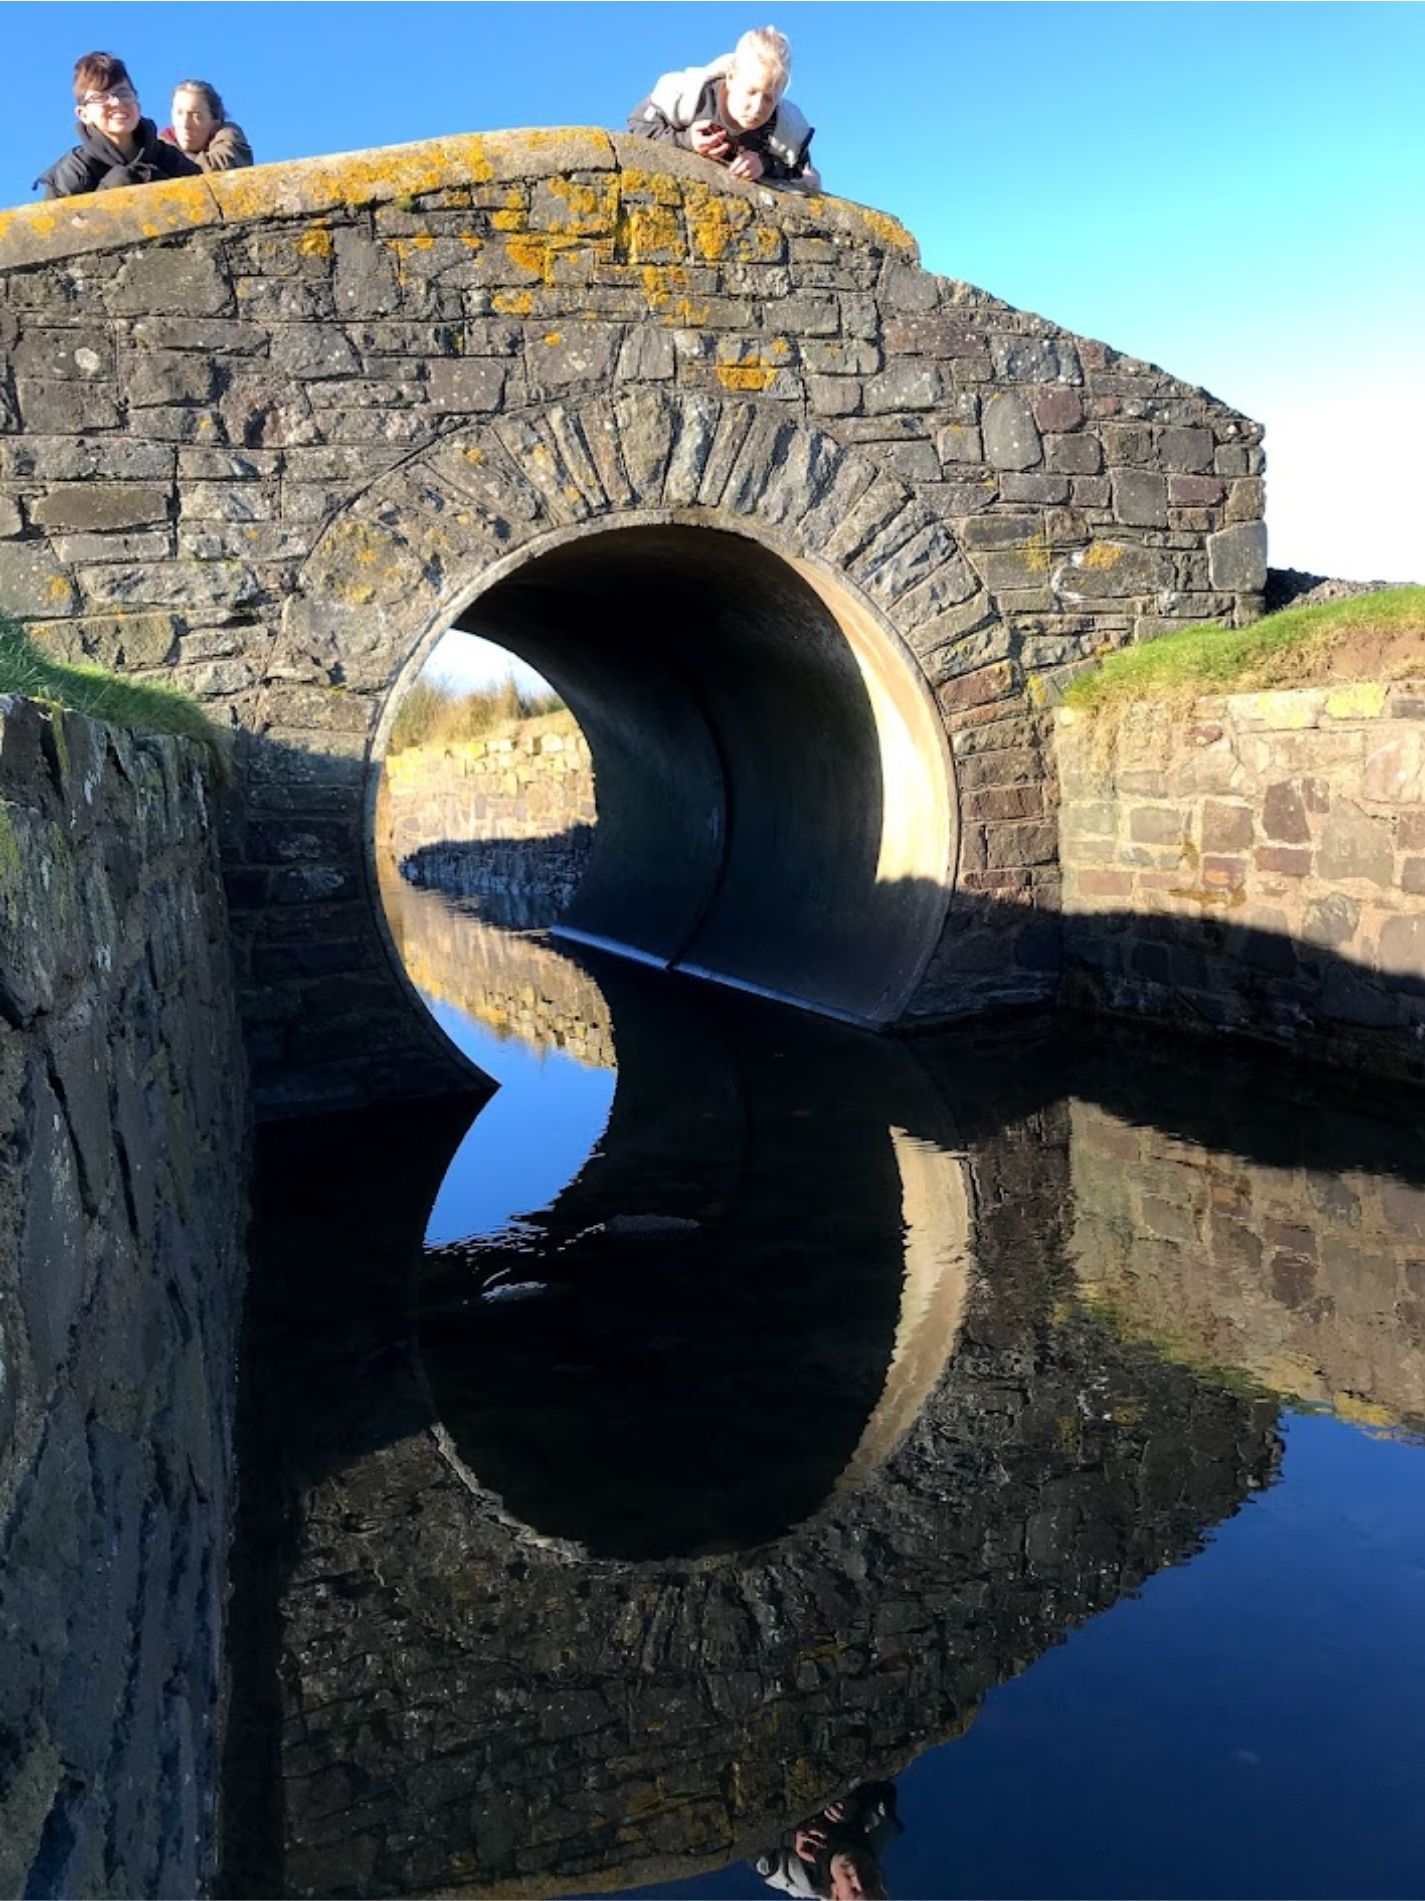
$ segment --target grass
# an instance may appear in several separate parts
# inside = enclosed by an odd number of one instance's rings
[[[196,702],[171,688],[121,676],[96,666],[59,662],[42,654],[16,624],[0,615],[0,694],[14,694],[73,711],[126,730],[153,733],[171,733],[197,741],[205,748],[220,777],[227,777],[228,763],[223,737]]]
[[[451,693],[429,680],[418,680],[403,700],[392,729],[388,751],[397,752],[422,746],[440,746],[480,738],[508,721],[544,715],[562,709],[563,701],[551,691],[532,693],[521,690],[510,677],[498,685],[461,694]]]
[[[1113,713],[1134,700],[1183,705],[1200,696],[1307,686],[1331,681],[1425,677],[1425,586],[1408,586],[1381,590],[1324,605],[1286,609],[1243,629],[1227,630],[1216,626],[1179,632],[1108,656],[1099,669],[1080,675],[1066,691],[1065,704],[1097,715]]]

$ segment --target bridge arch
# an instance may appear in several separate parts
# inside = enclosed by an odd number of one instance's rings
[[[922,621],[981,591],[948,530],[903,486],[771,403],[643,394],[520,414],[452,434],[377,484],[331,524],[304,569],[286,611],[288,638],[351,688],[385,693],[366,768],[366,842],[387,737],[406,684],[452,624],[480,632],[529,662],[565,695],[591,742],[602,815],[591,869],[564,927],[567,935],[874,1026],[895,1020],[913,994],[941,933],[955,868],[959,813],[945,728],[913,643]],[[386,937],[373,867],[367,869],[374,924]]]
[[[1260,427],[1190,384],[962,283],[921,270],[912,236],[885,214],[834,199],[777,193],[638,138],[568,127],[447,139],[0,211],[0,606],[55,655],[171,679],[238,735],[225,835],[232,941],[259,1106],[274,1113],[448,1087],[452,1073],[392,973],[363,868],[363,802],[391,684],[423,641],[482,599],[506,618],[584,586],[612,589],[617,531],[638,531],[646,580],[656,536],[725,600],[737,572],[790,601],[834,691],[816,700],[873,764],[863,807],[889,797],[900,817],[871,825],[813,751],[793,848],[765,825],[760,889],[735,841],[703,884],[682,865],[662,933],[643,912],[650,951],[866,1021],[931,1020],[1053,1000],[1060,956],[1057,791],[1047,710],[1065,677],[1104,651],[1185,624],[1243,624],[1259,611],[1265,565]],[[733,819],[759,809],[752,740],[805,741],[759,667],[763,695],[700,719],[702,744],[732,749]],[[770,906],[786,955],[753,957],[733,925]],[[609,671],[572,689],[614,706]],[[904,766],[904,733],[920,735],[922,780]],[[870,894],[855,945],[834,938]],[[776,868],[802,869],[801,911]],[[745,637],[763,666],[777,643]],[[922,964],[932,914],[945,926]]]

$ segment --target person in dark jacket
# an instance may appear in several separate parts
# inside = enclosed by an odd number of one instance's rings
[[[74,93],[82,140],[35,181],[48,199],[179,177],[200,175],[200,167],[177,147],[161,141],[153,121],[141,116],[138,96],[123,61],[105,52],[86,53],[75,65]]]
[[[733,175],[748,180],[762,179],[801,190],[820,191],[821,181],[808,156],[814,128],[784,94],[790,76],[791,48],[784,35],[770,27],[745,32],[734,50],[705,66],[664,74],[628,117],[628,130],[650,139],[673,143],[727,167]]]
[[[205,172],[216,172],[252,166],[254,162],[252,150],[240,126],[227,118],[221,96],[210,83],[200,80],[184,80],[175,90],[172,103],[172,124],[164,128],[161,137],[177,146]]]

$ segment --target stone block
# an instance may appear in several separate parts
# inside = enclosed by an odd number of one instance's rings
[[[1317,873],[1321,877],[1332,882],[1358,878],[1387,889],[1394,880],[1394,842],[1389,820],[1370,816],[1350,799],[1339,797],[1334,800],[1321,832],[1317,855]]]
[[[1053,383],[1080,384],[1083,380],[1078,354],[1072,341],[1063,336],[1025,337],[1000,333],[990,335],[990,350],[996,378],[1013,383]]]
[[[460,358],[433,362],[427,367],[427,396],[432,409],[444,413],[486,413],[499,409],[502,403],[505,381],[505,366],[497,360]]]
[[[0,541],[0,610],[22,620],[49,618],[70,613],[78,602],[74,581],[44,542]]]
[[[1225,519],[1228,524],[1259,521],[1263,518],[1265,510],[1265,489],[1263,481],[1257,477],[1243,477],[1231,481],[1227,489]]]
[[[1081,397],[1075,389],[1058,385],[1033,389],[1029,394],[1036,425],[1046,434],[1061,433],[1079,429],[1083,420],[1083,409]]]
[[[1252,844],[1254,833],[1253,809],[1248,804],[1229,804],[1208,799],[1203,805],[1201,839],[1203,851],[1222,852],[1243,850]]]
[[[236,316],[233,291],[216,250],[190,241],[177,245],[150,244],[136,247],[112,279],[106,293],[106,304],[114,314],[144,316]]]
[[[1069,497],[1069,484],[1067,476],[1054,473],[1009,471],[1002,475],[1000,485],[1001,498],[1007,502],[1028,502],[1047,505],[1066,503]]]
[[[1212,431],[1206,427],[1168,426],[1161,429],[1158,438],[1158,463],[1164,470],[1184,474],[1200,474],[1213,471],[1214,442]]]
[[[1043,444],[1046,467],[1051,470],[1072,475],[1097,475],[1102,468],[1102,450],[1097,438],[1085,433],[1072,436],[1047,436]]]
[[[1167,490],[1165,477],[1152,471],[1120,470],[1111,474],[1114,516],[1125,525],[1163,527],[1167,525]]]
[[[942,463],[954,465],[980,463],[983,453],[980,431],[976,426],[964,424],[951,424],[936,430],[934,445]]]
[[[1417,981],[1425,979],[1425,916],[1394,916],[1385,920],[1380,929],[1377,963],[1380,970],[1387,975],[1408,977]]]
[[[1262,799],[1262,824],[1264,835],[1272,841],[1291,844],[1309,843],[1311,832],[1304,801],[1299,787],[1291,781],[1276,781],[1267,787]]]
[[[676,364],[673,338],[670,332],[660,327],[641,325],[631,330],[621,345],[615,378],[619,383],[668,380],[674,376]]]
[[[1323,898],[1313,900],[1307,905],[1301,933],[1307,942],[1335,951],[1346,949],[1355,937],[1361,921],[1362,907],[1358,900],[1339,892]]]
[[[1222,504],[1225,488],[1217,477],[1200,475],[1172,475],[1168,481],[1168,503],[1174,507],[1212,508]]]
[[[23,522],[20,506],[18,501],[8,496],[0,496],[0,538],[7,538],[17,536],[22,532]]]
[[[172,492],[167,488],[117,482],[58,483],[30,504],[31,521],[38,527],[57,532],[80,530],[99,532],[142,526],[167,520]]]
[[[1057,571],[1056,591],[1065,602],[1132,598],[1156,592],[1170,581],[1172,573],[1171,557],[1166,551],[1136,544],[1098,538],[1088,549],[1076,551]]]
[[[1207,537],[1210,581],[1213,588],[1229,592],[1260,592],[1266,583],[1267,540],[1265,524],[1258,521],[1233,525]]]
[[[940,368],[932,362],[905,360],[892,363],[883,371],[864,382],[864,404],[868,414],[935,409],[942,400],[944,387]]]
[[[1018,392],[1002,392],[990,398],[984,405],[981,417],[986,460],[996,469],[1022,471],[1037,466],[1042,460],[1042,442],[1028,402]]]
[[[856,415],[861,411],[863,400],[863,388],[860,380],[841,376],[831,377],[810,374],[806,380],[808,400],[811,409],[815,414],[834,417]]]
[[[119,402],[114,385],[38,379],[27,379],[17,383],[19,410],[25,431],[32,435],[78,435],[93,430],[114,429],[121,419]]]
[[[1305,877],[1310,873],[1312,866],[1312,855],[1309,850],[1284,846],[1258,846],[1254,853],[1253,861],[1258,870],[1291,877]]]
[[[1368,737],[1361,788],[1367,798],[1396,806],[1418,806],[1425,802],[1425,738],[1417,726],[1391,724]]]
[[[1312,688],[1229,695],[1226,702],[1231,716],[1239,731],[1244,734],[1257,732],[1274,734],[1303,733],[1317,726],[1325,704],[1325,690]],[[1268,741],[1265,756],[1269,762],[1274,756],[1274,743]]]

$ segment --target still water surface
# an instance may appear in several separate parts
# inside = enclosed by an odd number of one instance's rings
[[[247,1367],[247,1500],[227,1814],[230,1892],[765,1895],[756,1857],[787,1867],[793,1828],[860,1784],[892,1780],[902,1830],[877,1842],[889,1892],[908,1896],[1425,1894],[1425,1173],[1416,1106],[1204,1047],[1036,1026],[890,1042],[629,967],[571,958],[536,932],[503,930],[431,892],[402,891],[394,923],[409,968],[444,1029],[498,1086],[497,1094],[268,1133]]]

